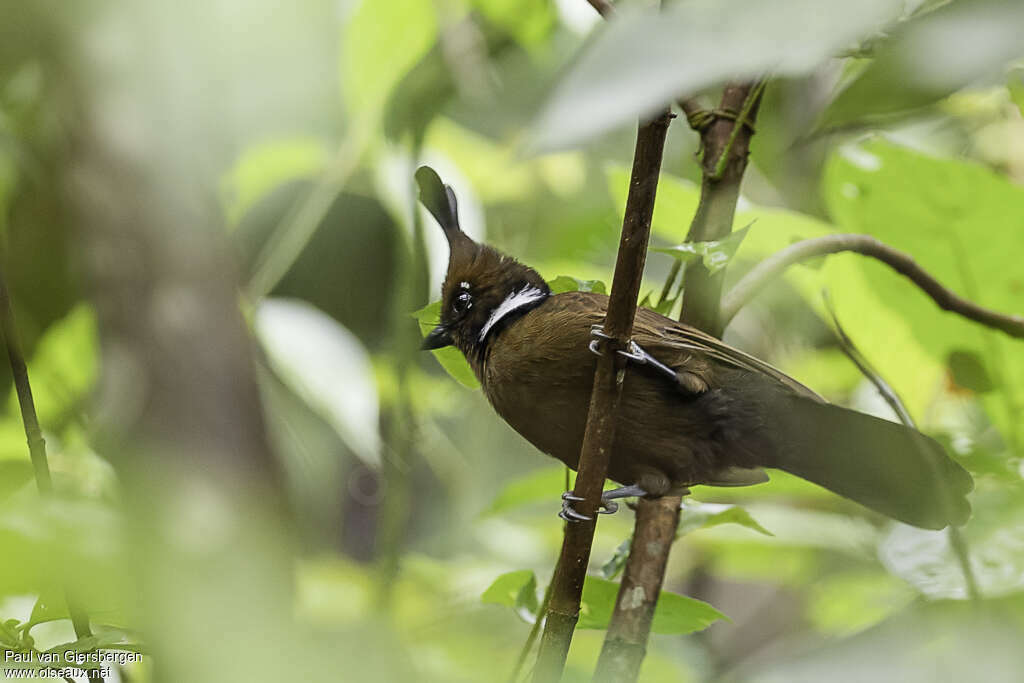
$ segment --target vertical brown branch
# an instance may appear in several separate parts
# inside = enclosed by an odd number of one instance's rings
[[[655,499],[641,499],[638,504],[633,540],[609,627],[594,676],[594,681],[607,682],[636,681],[645,654],[654,612],[664,579],[665,568],[679,521],[681,495],[673,495]],[[748,112],[747,117],[720,117],[702,130],[703,160],[700,202],[689,231],[687,241],[704,241],[722,238],[731,231],[741,179],[746,166],[753,121],[759,104],[760,88],[752,83],[725,87],[719,111]],[[684,298],[681,320],[716,335],[720,335],[719,312],[723,272],[711,275],[701,263],[688,265],[684,277]]]
[[[669,554],[679,519],[681,497],[676,494],[655,499],[641,499],[637,507],[635,529],[613,614],[597,664],[593,680],[600,683],[617,683],[636,680],[645,654],[657,599],[661,589]]]
[[[755,95],[754,101],[750,102],[748,120],[742,122],[726,117],[719,117],[701,133],[704,152],[702,163],[702,184],[699,204],[687,236],[687,241],[696,242],[720,239],[731,232],[741,180],[746,168],[753,123],[759,106],[759,95]],[[712,275],[700,262],[688,265],[684,277],[682,320],[716,336],[720,336],[719,311],[722,287],[725,273],[724,269]],[[756,85],[748,84],[727,84],[721,100],[720,110],[740,113]],[[716,173],[720,158],[726,161],[720,174]]]
[[[620,397],[624,370],[614,350],[625,346],[631,332],[644,267],[659,173],[671,114],[667,110],[639,127],[620,243],[604,330],[611,338],[597,364],[574,493],[584,499],[576,506],[579,512],[594,519],[598,507],[614,438],[614,417]],[[576,622],[596,523],[592,520],[567,525],[561,553],[557,566],[534,678],[538,682],[556,681],[560,679]]]

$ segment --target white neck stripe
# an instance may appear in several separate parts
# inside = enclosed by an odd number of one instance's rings
[[[493,311],[481,330],[477,341],[483,342],[492,328],[506,316],[521,308],[546,297],[547,293],[540,289],[531,285],[526,285],[521,290],[510,293]]]

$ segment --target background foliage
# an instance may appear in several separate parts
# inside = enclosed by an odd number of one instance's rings
[[[312,1],[33,3],[0,2],[0,228],[3,256],[59,496],[45,501],[36,492],[13,388],[0,418],[0,621],[3,648],[50,648],[74,641],[62,590],[74,591],[94,621],[98,640],[77,647],[133,646],[202,670],[204,680],[496,680],[510,672],[557,558],[563,469],[534,451],[493,414],[457,353],[417,354],[417,324],[430,324],[447,254],[440,232],[414,204],[412,171],[427,161],[456,188],[466,230],[529,263],[564,290],[610,281],[637,117],[676,95],[715,90],[725,79],[775,73],[766,91],[736,224],[744,237],[695,256],[729,264],[730,283],[761,258],[801,238],[844,232],[866,232],[908,253],[951,289],[997,311],[1024,313],[1024,79],[1021,5],[1013,0],[729,1],[679,0],[656,17],[646,3],[622,1],[619,19],[605,28],[585,0]],[[642,677],[646,681],[1011,681],[1024,673],[1024,486],[1024,349],[1021,342],[940,311],[921,292],[883,266],[850,254],[793,268],[733,321],[725,339],[781,367],[835,402],[892,418],[888,408],[837,347],[821,296],[825,288],[855,344],[904,398],[911,412],[976,477],[975,515],[964,531],[984,603],[971,604],[945,534],[896,525],[798,479],[774,472],[770,484],[739,490],[698,488],[684,512]],[[212,615],[189,632],[146,628],[159,601],[181,599],[179,579],[164,576],[155,595],[137,588],[132,504],[113,465],[118,453],[100,428],[134,403],[99,401],[97,391],[132,374],[109,352],[82,243],[75,184],[83,130],[101,126],[119,146],[143,149],[172,198],[180,187],[197,188],[233,258],[224,268],[237,273],[270,442],[281,467],[294,548],[282,551],[272,535],[220,568],[237,581],[187,584],[196,613]],[[695,137],[680,118],[670,132],[644,289],[657,297],[698,201]],[[632,515],[626,510],[601,521],[566,680],[588,680],[612,603]],[[249,576],[247,563],[294,550],[294,589],[280,623],[237,596],[278,590]],[[216,532],[216,511],[200,496],[182,502],[182,522]],[[128,671],[131,681],[155,678],[149,659]]]

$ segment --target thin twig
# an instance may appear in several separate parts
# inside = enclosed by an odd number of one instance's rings
[[[719,154],[710,179],[716,181],[721,179],[725,171],[732,150],[735,146],[741,131],[753,132],[753,122],[751,114],[762,96],[766,81],[760,80],[744,99],[742,108],[729,134],[725,147]]]
[[[1024,338],[1024,317],[1000,313],[980,306],[953,293],[922,268],[910,255],[895,249],[868,235],[858,234],[835,234],[794,243],[762,261],[748,272],[723,298],[721,317],[724,326],[765,286],[792,265],[824,255],[850,251],[877,259],[909,279],[931,297],[941,309],[955,313],[983,325],[997,329],[1013,337]]]
[[[22,417],[37,485],[41,495],[48,497],[53,494],[52,479],[48,464],[45,442],[39,422],[33,398],[26,364],[14,317],[13,308],[4,272],[0,267],[0,326],[6,346]],[[69,616],[78,640],[92,635],[88,615],[77,605],[72,597],[66,594]],[[103,679],[96,670],[89,670],[89,681],[102,683]]]
[[[615,349],[624,347],[631,333],[643,271],[659,174],[671,113],[666,109],[654,119],[639,127],[619,249],[603,332],[610,337],[597,364],[574,492],[583,501],[576,505],[576,510],[592,519],[567,525],[561,552],[553,581],[552,595],[538,655],[534,682],[556,681],[560,679],[576,622],[595,529],[596,516],[614,438],[615,415],[621,393],[625,369]]]
[[[553,581],[549,581],[547,586],[541,603],[538,608],[535,620],[531,627],[528,636],[521,649],[511,673],[508,679],[508,683],[516,683],[519,679],[520,674],[527,658],[540,631],[543,623],[544,617],[550,603],[551,593]]]
[[[916,424],[899,395],[862,354],[842,327],[827,292],[824,293],[825,304],[833,323],[835,332],[841,349],[867,379],[875,386],[879,393],[905,426],[912,429],[917,429]],[[967,594],[972,601],[979,602],[981,595],[974,572],[969,560],[969,552],[966,540],[957,526],[949,525],[947,532],[951,547],[964,576]]]
[[[657,303],[657,307],[659,310],[664,302],[669,299],[672,287],[677,280],[682,264],[682,260],[675,259],[667,276]]]

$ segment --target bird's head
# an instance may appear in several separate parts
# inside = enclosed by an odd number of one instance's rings
[[[444,232],[450,248],[448,270],[443,284],[439,324],[424,338],[423,349],[434,349],[454,344],[472,362],[481,362],[488,343],[510,323],[545,300],[550,294],[550,289],[542,277],[534,270],[488,246],[475,242],[460,229],[455,195],[450,186],[445,185],[431,168],[424,166],[417,171],[416,179],[420,189],[420,199],[437,221]]]

